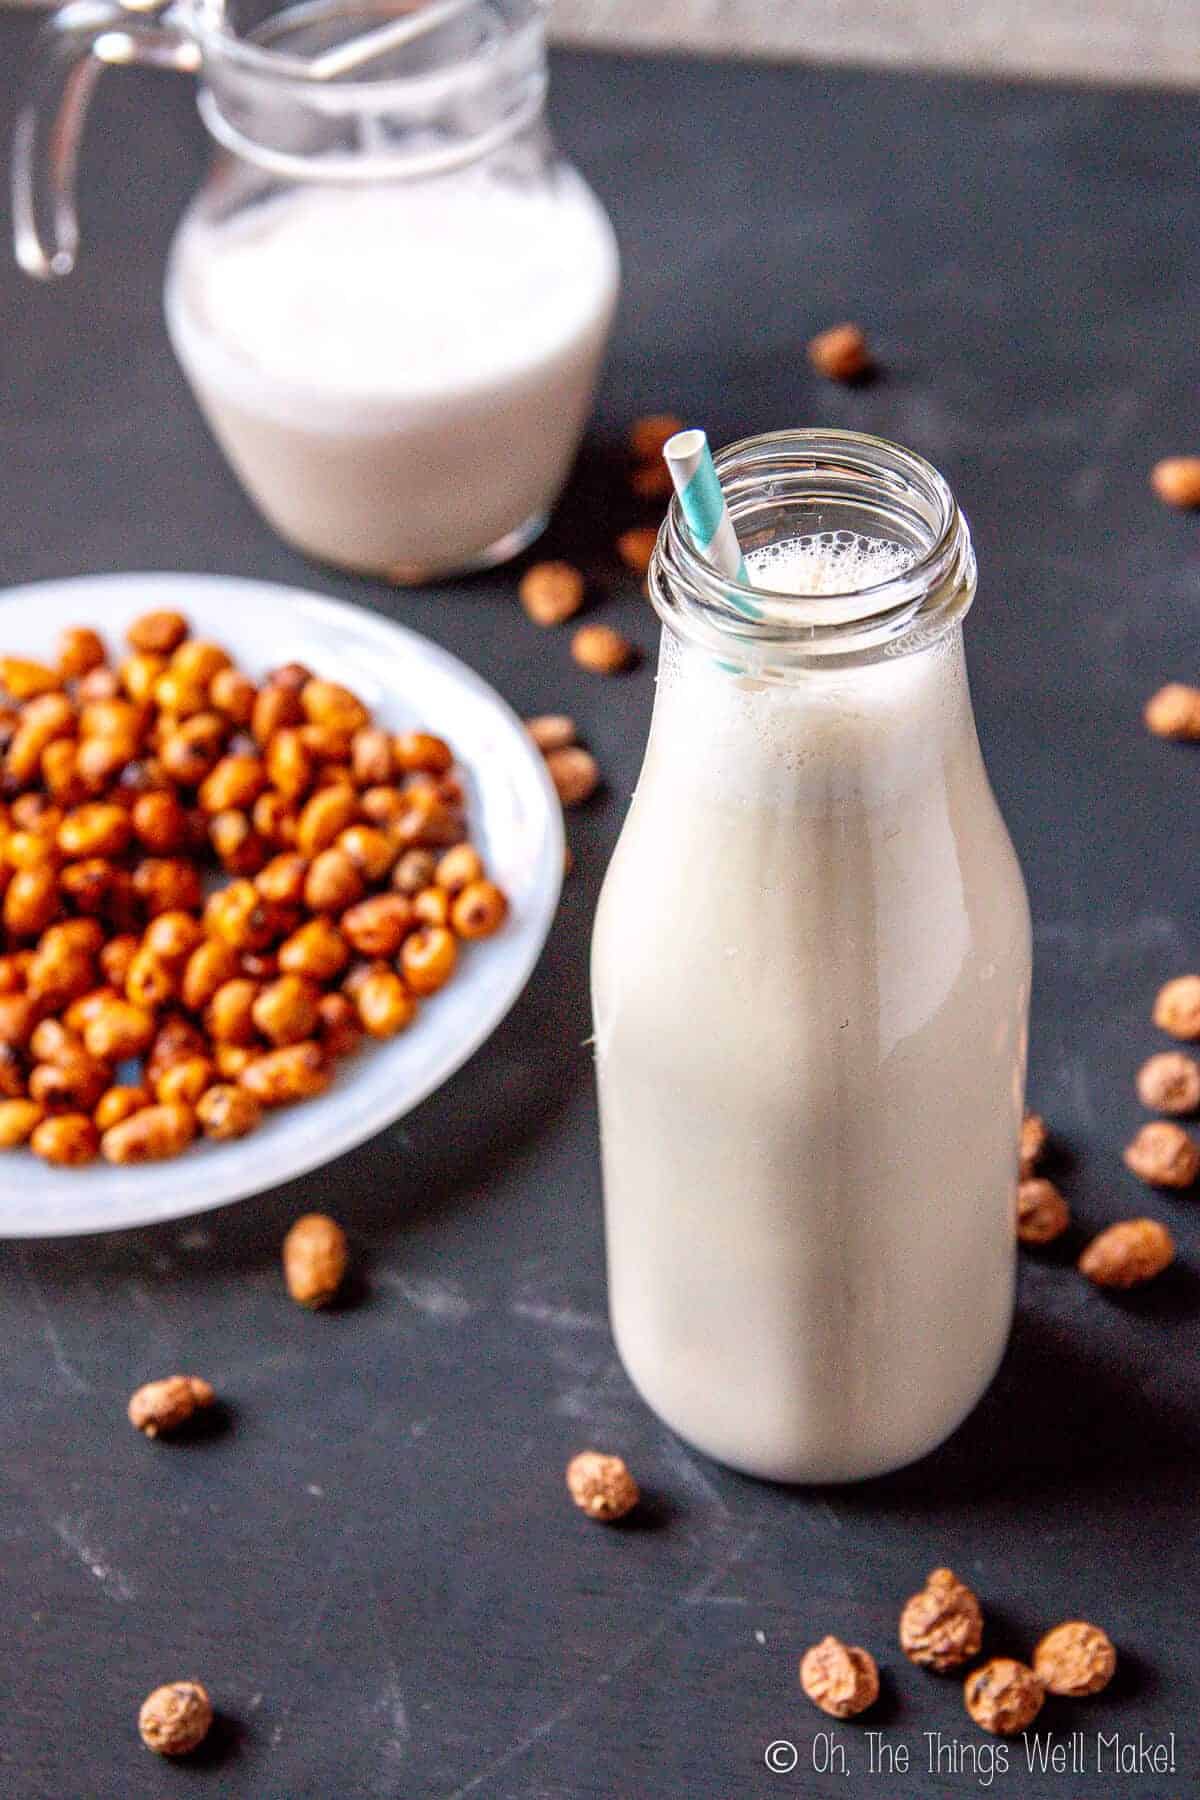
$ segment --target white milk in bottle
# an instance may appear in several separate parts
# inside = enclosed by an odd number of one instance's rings
[[[674,512],[661,537],[651,584],[665,624],[653,724],[640,781],[603,890],[594,933],[593,984],[611,1309],[618,1350],[643,1397],[679,1434],[714,1457],[758,1476],[805,1483],[868,1477],[911,1461],[942,1441],[980,1397],[1004,1352],[1014,1292],[1016,1147],[1023,1095],[1031,936],[1023,881],[980,756],[964,667],[961,621],[975,589],[967,526],[936,472],[904,451],[851,433],[781,433],[735,447],[720,460],[762,616],[746,620],[687,548]]]

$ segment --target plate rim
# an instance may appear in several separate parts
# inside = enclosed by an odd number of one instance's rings
[[[141,569],[45,578],[0,589],[0,618],[11,603],[29,602],[49,589],[91,591],[154,588],[161,596],[178,587],[180,611],[186,611],[184,595],[200,586],[215,591],[248,590],[295,610],[298,602],[306,617],[331,624],[351,618],[360,637],[376,638],[394,650],[397,638],[441,665],[444,671],[488,702],[513,728],[514,741],[526,749],[526,763],[546,803],[540,863],[531,892],[536,905],[528,917],[529,936],[515,973],[481,1014],[478,1025],[435,1060],[394,1111],[361,1115],[350,1109],[342,1126],[316,1150],[302,1152],[296,1161],[201,1200],[190,1198],[181,1210],[144,1210],[132,1201],[116,1221],[98,1220],[88,1223],[50,1221],[41,1229],[13,1228],[0,1211],[0,1242],[85,1237],[174,1223],[252,1198],[325,1167],[404,1118],[468,1063],[499,1027],[525,991],[543,953],[558,909],[565,872],[565,831],[561,806],[544,762],[515,709],[476,669],[436,640],[359,604],[282,582],[206,571],[157,571]],[[86,1181],[86,1169],[62,1178]],[[144,1168],[170,1171],[170,1160]],[[89,621],[104,629],[103,619]]]

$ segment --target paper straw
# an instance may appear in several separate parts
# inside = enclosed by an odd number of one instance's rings
[[[751,585],[744,560],[704,430],[688,429],[675,433],[664,445],[663,452],[693,544],[720,572],[745,585]],[[732,604],[749,617],[760,617],[759,610],[739,595],[729,595]]]

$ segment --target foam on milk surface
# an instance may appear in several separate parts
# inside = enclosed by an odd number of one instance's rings
[[[334,398],[436,395],[504,380],[559,352],[605,308],[615,280],[615,254],[608,225],[584,183],[564,172],[552,190],[531,189],[480,170],[469,170],[441,180],[356,188],[313,186],[269,201],[224,226],[197,225],[181,237],[178,298],[216,344],[266,381]]]
[[[780,540],[746,554],[746,564],[752,583],[765,589],[800,596],[842,595],[882,583],[911,569],[917,557],[909,547],[889,540],[846,531],[829,531]]]

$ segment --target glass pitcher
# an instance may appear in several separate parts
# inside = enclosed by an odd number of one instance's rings
[[[169,260],[164,298],[170,339],[203,413],[246,490],[278,533],[311,556],[403,584],[496,564],[536,538],[568,474],[591,400],[618,293],[618,254],[608,217],[577,173],[557,156],[546,126],[545,0],[430,0],[414,9],[397,0],[310,0],[275,13],[242,0],[175,0],[164,7],[72,0],[45,27],[33,95],[17,122],[13,210],[17,256],[28,273],[47,279],[73,269],[78,239],[73,193],[77,151],[94,78],[105,64],[150,63],[200,75],[199,111],[218,148],[210,176],[178,226]]]
[[[596,911],[592,971],[611,1312],[618,1349],[640,1393],[681,1436],[716,1458],[758,1476],[799,1483],[864,1478],[910,1462],[943,1440],[982,1395],[1005,1349],[1014,1295],[1017,1150],[1023,1095],[1032,947],[1024,882],[980,755],[964,662],[962,621],[975,593],[975,562],[966,523],[943,479],[916,455],[873,438],[837,431],[795,431],[742,441],[716,460],[754,588],[728,581],[691,548],[675,501],[659,534],[649,585],[664,627],[652,726],[641,775]]]

